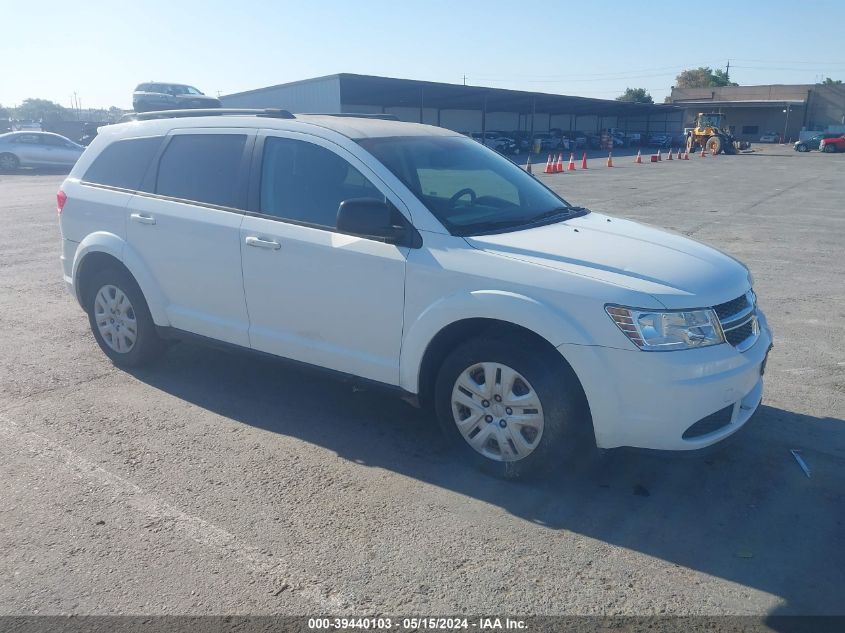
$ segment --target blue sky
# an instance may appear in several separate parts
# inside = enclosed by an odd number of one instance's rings
[[[425,0],[421,2],[325,0],[306,2],[243,0],[136,0],[132,2],[43,0],[4,8],[4,33],[0,41],[0,104],[13,105],[28,97],[42,97],[68,105],[75,91],[83,107],[131,106],[131,92],[136,84],[150,79],[191,83],[209,94],[227,93],[316,76],[346,72],[461,83],[465,74],[470,84],[607,98],[614,98],[628,86],[647,88],[658,102],[667,95],[679,70],[704,65],[723,68],[730,58],[732,78],[741,84],[812,83],[826,76],[845,80],[845,4],[842,0],[794,1],[728,1],[645,2],[588,0],[521,2]],[[695,25],[719,24],[717,29]]]

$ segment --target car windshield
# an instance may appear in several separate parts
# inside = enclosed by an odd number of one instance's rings
[[[373,155],[401,180],[453,235],[473,235],[508,231],[558,221],[587,211],[579,207],[573,207],[515,164],[497,153],[465,137],[438,136],[392,137],[359,139],[358,143]]]

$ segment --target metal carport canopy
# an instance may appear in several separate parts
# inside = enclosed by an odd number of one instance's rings
[[[782,107],[788,106],[793,107],[802,106],[806,105],[806,99],[795,100],[707,100],[695,100],[675,101],[673,105],[683,108],[707,108],[716,109],[728,107],[741,108]]]
[[[338,75],[340,86],[340,98],[342,105],[367,105],[396,106],[467,110],[484,109],[488,112],[506,112],[611,116],[624,116],[654,114],[681,109],[672,105],[642,104],[590,98],[475,86],[342,73]]]

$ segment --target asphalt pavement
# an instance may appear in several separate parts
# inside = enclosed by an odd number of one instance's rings
[[[55,195],[64,175],[39,172],[0,175],[0,614],[481,614],[845,614],[845,318],[843,177],[845,155],[797,154],[782,146],[761,146],[746,154],[636,165],[629,155],[611,170],[595,159],[587,170],[539,177],[573,203],[676,231],[724,250],[752,267],[758,297],[775,333],[763,405],[750,424],[719,450],[669,455],[622,449],[584,458],[545,482],[499,482],[473,470],[450,455],[431,416],[382,393],[365,391],[269,360],[181,343],[153,368],[131,373],[114,368],[93,341],[85,315],[62,287]],[[789,450],[798,449],[812,472],[808,479]]]

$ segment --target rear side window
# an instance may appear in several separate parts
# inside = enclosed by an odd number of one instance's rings
[[[149,137],[123,140],[112,143],[103,150],[88,169],[82,179],[85,182],[104,185],[132,190],[138,190],[149,165],[160,145],[163,137]]]
[[[384,200],[383,194],[359,171],[344,159],[333,152],[312,143],[279,137],[270,137],[265,140],[261,180],[260,207],[261,213],[281,218],[332,229],[336,228],[338,207],[342,201],[357,198],[376,198]]]
[[[167,146],[159,163],[156,194],[221,206],[238,208],[242,206],[240,190],[240,172],[246,136],[237,134],[187,134],[174,136]]]

